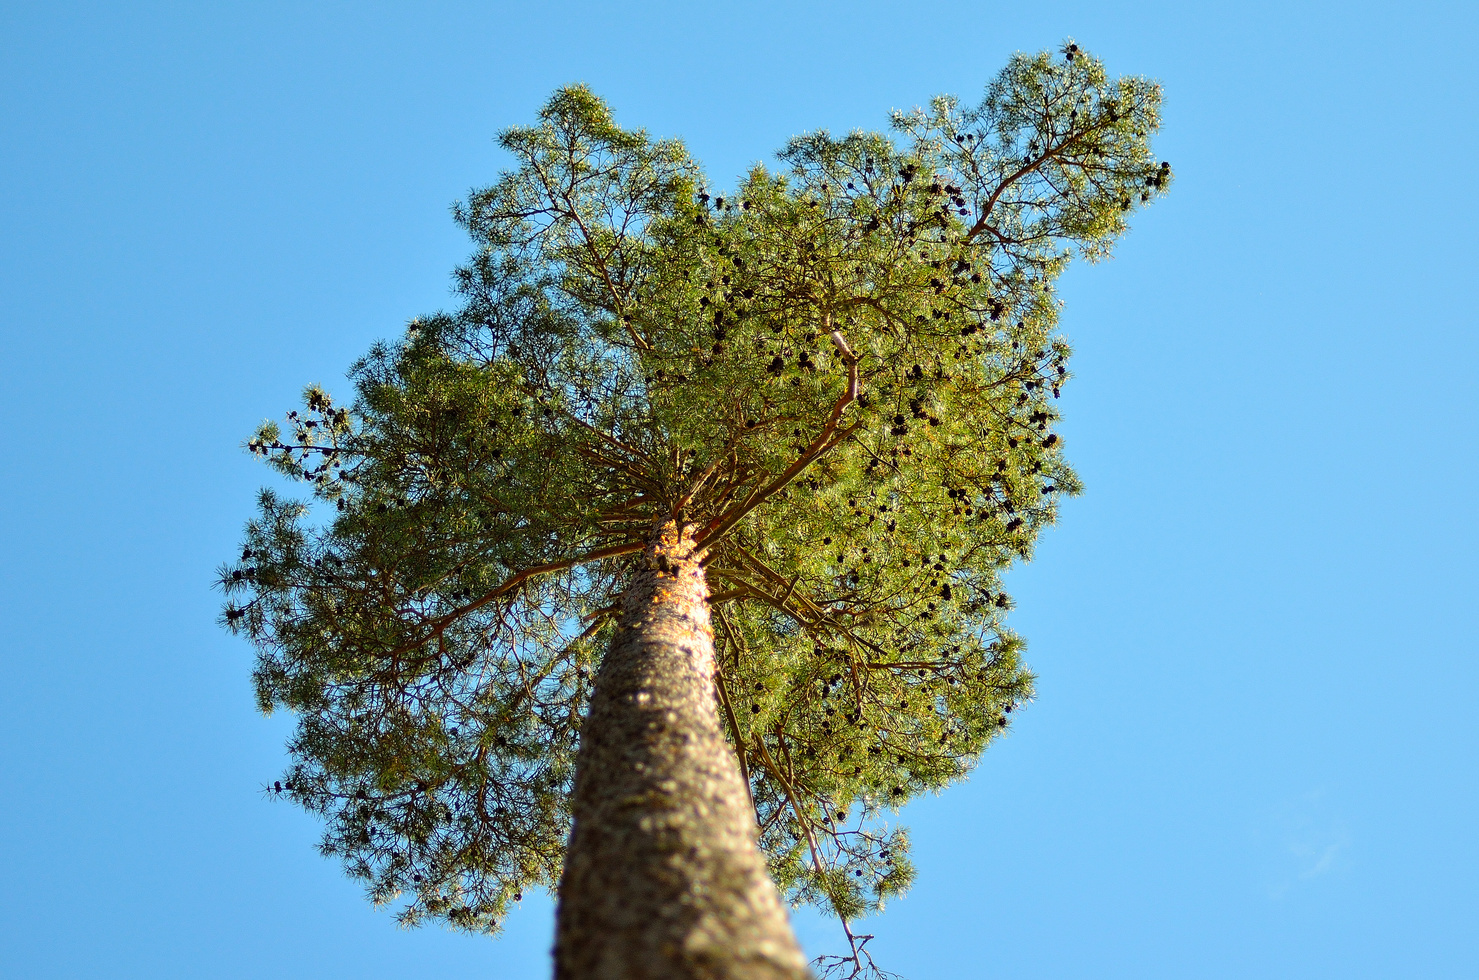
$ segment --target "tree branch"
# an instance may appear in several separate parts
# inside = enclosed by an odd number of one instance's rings
[[[383,654],[386,657],[397,657],[441,636],[447,627],[463,616],[487,605],[517,588],[530,578],[593,561],[639,551],[645,547],[644,542],[630,542],[600,549],[569,559],[528,568],[515,573],[498,586],[477,599],[429,622],[431,630],[428,635],[418,640],[405,643]]]
[[[847,387],[834,404],[821,431],[803,453],[778,477],[768,485],[752,494],[741,504],[712,521],[695,544],[695,554],[701,554],[715,541],[757,507],[783,488],[809,465],[852,433],[860,422],[840,430],[838,426],[844,411],[857,397],[859,392],[858,360],[839,331],[831,327],[831,317],[829,312],[824,319],[823,329],[828,331],[833,342],[847,367],[848,375]]]

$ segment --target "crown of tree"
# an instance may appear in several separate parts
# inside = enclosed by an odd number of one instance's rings
[[[526,889],[557,886],[566,847],[578,733],[632,573],[656,527],[669,523],[688,534],[709,582],[722,721],[750,789],[769,871],[790,901],[821,903],[848,921],[876,909],[911,882],[906,835],[891,818],[908,799],[964,777],[1032,691],[1001,577],[1054,519],[1059,499],[1080,489],[1053,426],[1070,348],[1058,334],[1054,284],[1074,251],[1092,261],[1107,255],[1134,208],[1167,190],[1171,169],[1151,156],[1160,89],[1143,78],[1108,79],[1101,64],[1069,43],[1056,55],[1015,56],[974,109],[946,96],[892,119],[892,133],[806,134],[785,146],[778,171],[756,167],[730,192],[715,191],[680,143],[617,127],[607,107],[584,86],[556,91],[533,126],[501,134],[516,166],[453,211],[478,248],[456,275],[457,308],[412,320],[403,341],[375,346],[351,371],[357,397],[343,408],[315,386],[283,427],[264,423],[248,447],[307,490],[311,502],[263,491],[239,561],[223,569],[227,625],[256,644],[258,705],[298,715],[282,792],[326,820],[323,847],[410,923],[434,916],[463,929],[492,932]]]

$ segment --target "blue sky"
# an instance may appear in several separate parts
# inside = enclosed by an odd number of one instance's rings
[[[1156,76],[1167,93],[1160,155],[1177,165],[1174,192],[1140,218],[1113,260],[1067,273],[1063,329],[1076,348],[1063,433],[1087,486],[1012,583],[1040,694],[966,784],[910,807],[920,881],[871,926],[882,965],[913,978],[1465,978],[1479,975],[1479,689],[1476,255],[1475,6],[1454,3],[1151,3],[367,4],[0,4],[0,410],[5,414],[0,579],[3,889],[0,928],[8,975],[27,977],[547,977],[551,907],[532,897],[497,942],[429,929],[403,932],[314,850],[314,821],[261,793],[281,768],[287,720],[253,713],[248,649],[216,628],[212,570],[231,553],[265,472],[241,447],[258,420],[289,409],[307,381],[344,393],[343,370],[373,342],[448,301],[449,272],[467,249],[447,206],[504,165],[492,135],[529,119],[556,85],[585,80],[612,103],[621,122],[684,138],[720,186],[803,130],[868,128],[942,90],[973,99],[1013,51],[1053,47],[1070,34],[1116,72]],[[804,914],[797,927],[813,955],[834,945],[826,923]]]

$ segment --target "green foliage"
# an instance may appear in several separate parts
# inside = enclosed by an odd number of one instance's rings
[[[848,920],[878,908],[912,881],[905,834],[888,820],[910,798],[962,778],[1033,690],[1000,577],[1055,518],[1058,498],[1080,489],[1053,428],[1069,348],[1058,335],[1054,284],[1073,250],[1093,261],[1108,254],[1129,213],[1170,186],[1170,169],[1150,156],[1160,90],[1141,78],[1108,79],[1100,63],[1068,44],[1060,55],[1016,56],[974,109],[947,97],[893,119],[893,133],[810,134],[790,142],[777,172],[756,168],[729,194],[714,194],[680,144],[617,128],[604,104],[581,86],[557,91],[535,125],[502,134],[517,166],[454,211],[479,248],[456,276],[460,308],[413,321],[403,342],[378,346],[352,369],[357,398],[342,409],[314,387],[283,430],[266,423],[248,445],[287,477],[306,483],[319,509],[264,491],[240,561],[223,568],[227,625],[256,643],[258,703],[299,715],[284,792],[327,820],[324,852],[342,857],[378,902],[404,897],[403,920],[434,916],[466,929],[491,931],[524,888],[556,884],[566,835],[576,736],[631,562],[655,521],[672,514],[701,529],[715,612],[723,712],[749,779],[774,876],[794,901],[823,903]]]

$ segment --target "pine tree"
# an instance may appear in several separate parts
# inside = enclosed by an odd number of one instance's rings
[[[892,134],[802,135],[783,150],[781,171],[755,167],[730,194],[714,194],[681,144],[617,127],[605,105],[583,86],[558,90],[533,126],[501,134],[517,165],[453,211],[478,248],[456,275],[457,309],[412,320],[403,341],[377,345],[351,369],[357,398],[344,407],[313,386],[283,427],[265,423],[247,446],[308,492],[304,502],[264,489],[239,560],[222,568],[226,625],[255,643],[258,706],[295,712],[291,768],[273,788],[326,820],[323,846],[409,924],[429,918],[489,934],[531,887],[559,893],[556,977],[796,978],[807,974],[781,902],[821,904],[843,920],[851,948],[818,966],[851,976],[874,968],[851,924],[909,886],[908,836],[891,819],[910,798],[960,780],[1033,692],[1001,579],[1079,486],[1053,430],[1069,349],[1058,333],[1054,284],[1074,251],[1092,262],[1108,254],[1132,210],[1168,189],[1171,168],[1151,158],[1160,89],[1143,78],[1108,78],[1099,62],[1069,42],[1057,55],[1015,56],[974,109],[946,96],[892,119]]]

